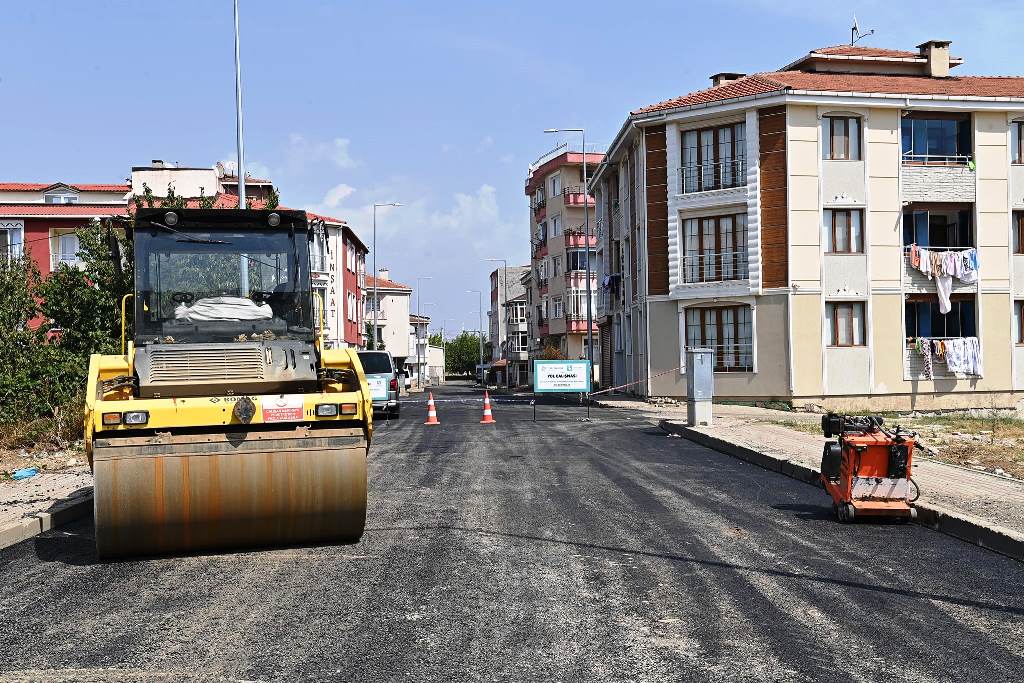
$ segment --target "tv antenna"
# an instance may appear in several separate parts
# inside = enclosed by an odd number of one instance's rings
[[[853,19],[853,25],[851,28],[851,45],[855,45],[860,40],[865,37],[873,35],[875,33],[874,28],[864,33],[861,32],[855,13]]]

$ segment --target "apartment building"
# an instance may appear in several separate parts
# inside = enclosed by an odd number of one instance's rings
[[[870,410],[1015,406],[1024,392],[1024,77],[954,76],[964,59],[950,56],[949,41],[928,41],[912,51],[843,45],[814,50],[776,71],[753,74],[718,73],[711,87],[631,112],[590,185],[597,202],[601,288],[599,316],[603,338],[610,342],[601,362],[616,384],[636,383],[628,389],[642,395],[685,395],[685,347],[712,347],[715,352],[715,390],[717,397],[755,400],[778,399],[801,405]]]
[[[378,347],[391,353],[397,368],[401,371],[414,360],[415,354],[410,352],[410,340],[411,320],[410,307],[412,291],[410,286],[390,280],[388,268],[379,268],[376,276],[365,276],[365,303],[364,318],[372,336],[373,325],[376,321],[377,331]],[[367,339],[366,348],[373,348],[373,337]]]
[[[587,358],[588,319],[587,296],[587,264],[590,259],[590,281],[592,308],[596,312],[598,266],[594,263],[597,240],[594,198],[588,194],[583,184],[583,168],[584,158],[591,174],[605,158],[603,154],[574,150],[564,144],[545,154],[530,166],[524,191],[530,199],[531,276],[525,283],[529,288],[525,293],[529,303],[530,359],[553,354],[572,359]],[[592,313],[595,363],[599,357],[596,317]],[[584,230],[588,213],[591,229],[589,241]]]
[[[488,311],[489,333],[492,355],[490,359],[490,366],[498,386],[513,386],[524,385],[529,382],[528,368],[529,364],[529,342],[526,321],[526,297],[522,278],[530,269],[530,265],[495,268],[490,274],[490,307]]]
[[[368,249],[345,221],[338,218],[307,212],[308,217],[314,229],[313,239],[310,244],[311,279],[316,301],[325,302],[325,339],[328,348],[361,348],[365,346],[364,298],[365,260]]]
[[[61,264],[77,265],[79,246],[75,230],[89,221],[127,215],[127,200],[131,187],[127,184],[108,184],[0,182],[0,255],[19,257],[25,255],[31,257],[43,276],[47,275]]]
[[[430,359],[429,336],[429,329],[430,317],[416,314],[410,314],[409,319],[410,320],[406,366],[409,375],[418,386],[424,386],[429,379],[429,363]]]

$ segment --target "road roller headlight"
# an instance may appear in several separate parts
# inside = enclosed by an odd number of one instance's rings
[[[337,417],[339,408],[337,404],[317,404],[315,408],[316,416],[319,417]]]
[[[102,416],[102,421],[103,425],[117,425],[121,424],[122,417],[121,413],[116,412],[114,413],[104,413]]]
[[[148,411],[131,411],[123,413],[122,423],[126,425],[144,425],[148,423]]]
[[[353,403],[347,403],[340,406],[342,415],[353,415],[357,414],[358,409],[357,404]]]

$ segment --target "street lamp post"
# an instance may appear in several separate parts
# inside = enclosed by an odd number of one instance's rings
[[[373,220],[372,240],[373,262],[373,297],[374,305],[373,328],[373,341],[372,350],[377,350],[379,342],[378,339],[378,315],[380,304],[377,285],[378,277],[376,258],[376,215],[378,207],[383,207],[387,206],[398,207],[403,205],[399,203],[394,202],[390,203],[374,203],[372,208]]]
[[[481,374],[481,384],[483,384],[482,370],[483,362],[483,339],[482,316],[482,290],[470,290],[466,293],[478,293],[478,310],[479,340],[479,362]]]
[[[416,290],[417,312],[417,317],[422,317],[421,306],[422,308],[422,295],[420,286],[420,282],[424,280],[431,280],[433,276],[418,276],[416,279]],[[423,380],[422,362],[420,354],[420,345],[418,331],[416,335],[417,378],[418,386],[422,388]],[[414,329],[417,329],[414,325]]]
[[[506,359],[506,365],[505,369],[506,379],[506,387],[510,388],[510,369],[508,363],[507,349],[508,337],[508,325],[505,326],[506,330],[505,341],[503,345],[501,332],[503,315],[502,312],[502,307],[499,302],[497,314],[498,331],[497,338],[500,348],[501,357]],[[508,307],[507,267],[507,260],[500,258],[488,258],[487,261],[492,262],[502,262],[503,278],[504,307]]]
[[[238,209],[246,209],[246,193],[243,144],[242,103],[242,91],[240,69],[239,5],[238,0],[234,0],[234,42],[236,113],[236,132],[238,187]]]
[[[593,359],[593,317],[591,271],[591,255],[588,198],[589,200],[587,169],[585,134],[585,128],[566,128],[562,129],[546,129],[544,133],[576,132],[580,133],[582,138],[582,158],[585,229],[586,268],[586,293],[587,307],[588,341],[587,358],[590,364],[591,380],[593,379],[594,368]]]

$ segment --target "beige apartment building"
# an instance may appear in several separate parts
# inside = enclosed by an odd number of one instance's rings
[[[928,41],[913,52],[848,45],[817,49],[774,72],[714,75],[712,87],[631,112],[589,186],[597,201],[600,330],[605,347],[601,365],[611,382],[640,395],[685,396],[685,347],[696,346],[715,349],[715,394],[720,398],[787,401],[796,405],[868,410],[1016,406],[1024,391],[1024,77],[954,76],[963,59],[950,56],[949,41]]]
[[[587,259],[591,258],[590,276],[595,366],[599,357],[596,317],[598,266],[593,259],[597,242],[594,198],[587,193],[583,183],[584,152],[562,145],[542,156],[530,166],[524,191],[530,199],[530,231],[531,257],[530,272],[522,279],[527,303],[529,344],[528,355],[531,360],[556,351],[565,359],[587,359]],[[594,172],[604,158],[603,154],[586,152],[588,175]],[[590,230],[589,246],[585,231],[586,217],[589,212]],[[532,362],[529,371],[532,382]]]

